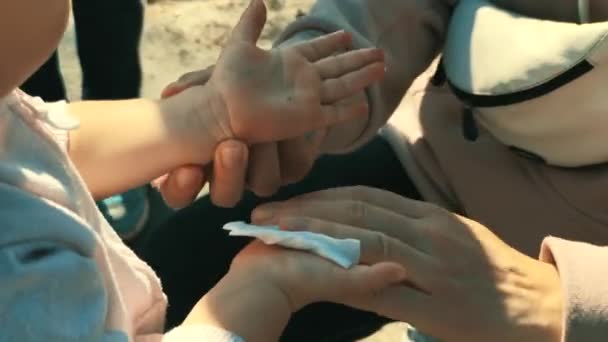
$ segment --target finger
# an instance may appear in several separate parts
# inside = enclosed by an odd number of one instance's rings
[[[187,84],[182,84],[175,82],[169,85],[162,90],[161,95],[161,99],[165,99],[176,95],[180,93],[189,87]]]
[[[223,207],[233,207],[241,200],[245,187],[245,181],[248,159],[248,147],[240,141],[234,140],[229,140],[221,143],[216,147],[215,156],[213,166],[213,178],[210,187],[211,200],[216,206]]]
[[[269,197],[276,193],[281,184],[281,173],[277,143],[261,143],[263,144],[254,145],[251,151],[250,162],[247,179],[247,183],[250,189],[259,197]]]
[[[389,210],[397,214],[414,218],[423,218],[440,209],[435,206],[425,202],[413,200],[386,190],[368,187],[354,186],[356,187],[347,187],[337,188],[314,192],[295,197],[287,202],[282,204],[270,203],[256,208],[255,212],[270,211],[264,215],[271,215],[275,205],[284,206],[291,202],[324,201],[337,201],[342,200],[368,203],[371,205]]]
[[[427,288],[427,284],[431,283],[432,276],[428,273],[434,268],[432,260],[427,254],[423,253],[404,242],[378,231],[361,229],[347,225],[313,218],[296,216],[292,217],[282,218],[279,222],[279,226],[283,229],[288,229],[294,231],[306,231],[325,235],[340,239],[358,239],[361,243],[361,250],[360,263],[370,265],[382,262],[394,262],[403,266],[408,272],[408,280],[420,288]]]
[[[356,71],[374,63],[384,61],[384,55],[383,50],[375,48],[369,48],[350,51],[342,54],[341,54],[324,58],[315,63],[315,67],[323,79],[334,78],[338,78],[349,73]]]
[[[165,202],[172,208],[177,209],[185,207],[193,202],[202,189],[206,182],[206,177],[201,167],[193,165],[194,166],[185,166],[171,172],[159,188]]]
[[[292,47],[295,49],[309,61],[314,62],[329,56],[337,52],[345,50],[351,47],[352,41],[352,34],[342,31],[338,31],[305,42],[299,43]]]
[[[182,75],[176,82],[170,84],[163,90],[161,94],[161,98],[164,99],[175,95],[195,85],[203,85],[207,83],[211,76],[213,71],[213,65],[205,69],[191,72]]]
[[[279,157],[281,168],[281,185],[288,185],[300,181],[306,177],[312,168],[319,154],[320,147],[326,131],[315,131],[300,137],[284,141],[278,144]]]
[[[177,83],[183,83],[193,85],[204,85],[210,79],[214,69],[214,66],[210,66],[204,69],[191,72],[184,74],[178,79]]]
[[[264,225],[278,224],[283,218],[296,217],[307,217],[354,227],[376,231],[401,241],[406,241],[411,246],[423,252],[422,242],[426,240],[424,236],[424,230],[416,219],[400,215],[392,211],[357,200],[336,200],[290,201],[274,205],[272,210],[262,211],[255,210],[252,215],[252,220],[255,224]],[[284,229],[292,229],[286,225]]]
[[[357,70],[345,74],[339,78],[327,79],[323,81],[321,93],[321,101],[324,103],[333,103],[352,96],[363,90],[375,82],[381,80],[384,76],[384,62],[375,62]]]
[[[256,43],[260,36],[266,21],[267,10],[263,0],[251,0],[250,4],[241,17],[238,23],[233,30],[230,37],[229,42],[235,43],[233,42],[243,41],[252,43]]]

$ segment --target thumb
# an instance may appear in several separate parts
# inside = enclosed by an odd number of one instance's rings
[[[267,10],[263,0],[251,0],[251,3],[242,15],[238,23],[233,30],[229,40],[232,43],[239,41],[243,41],[252,43],[256,43],[260,36],[266,21]]]
[[[186,207],[194,201],[202,189],[206,182],[206,176],[202,168],[197,165],[192,165],[188,166],[183,166],[171,172],[158,187],[166,203],[171,207],[176,209]]]

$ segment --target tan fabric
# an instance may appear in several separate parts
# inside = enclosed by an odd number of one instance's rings
[[[449,27],[443,54],[443,65],[448,81],[461,92],[478,96],[467,101],[473,110],[478,123],[484,126],[502,143],[541,157],[550,165],[574,167],[593,165],[608,162],[608,146],[605,142],[605,129],[608,125],[608,98],[606,98],[608,70],[608,21],[583,25],[538,19],[519,15],[495,6],[487,0],[468,0],[455,8]],[[546,94],[540,95],[536,91],[552,87],[552,82],[563,80],[569,74],[569,82]],[[532,97],[515,103],[496,102],[515,96],[521,98],[523,92]],[[486,105],[479,105],[482,100]]]
[[[531,255],[536,255],[543,239],[548,235],[608,245],[608,192],[598,189],[608,189],[608,165],[585,169],[562,169],[551,167],[518,156],[481,129],[479,140],[473,142],[467,141],[462,134],[462,105],[445,87],[437,88],[427,83],[434,72],[431,68],[417,79],[390,120],[390,128],[402,134],[385,135],[393,146],[404,146],[409,148],[410,162],[405,165],[410,174],[422,176],[416,179],[416,184],[431,184],[420,188],[426,199],[436,199],[490,227],[509,243]]]
[[[296,40],[311,37],[306,31],[325,32],[342,28],[354,33],[356,46],[361,47],[373,45],[385,49],[387,65],[387,79],[368,92],[372,116],[369,127],[359,141],[349,148],[357,147],[375,134],[392,114],[390,125],[382,129],[383,136],[387,138],[425,199],[463,213],[487,225],[508,243],[530,255],[537,255],[542,241],[549,235],[601,245],[608,245],[608,165],[582,169],[562,169],[545,166],[517,156],[483,130],[475,143],[463,139],[461,127],[462,104],[445,88],[428,87],[433,70],[428,70],[412,85],[413,80],[426,69],[441,49],[454,0],[319,0],[309,16],[292,24],[282,39]],[[608,327],[608,298],[605,294],[605,281],[587,282],[587,274],[608,269],[608,256],[600,247],[548,239],[544,255],[560,256],[554,259],[562,277],[567,301],[565,341],[605,341]],[[578,2],[574,0],[494,0],[496,4],[525,15],[545,19],[579,21]],[[608,2],[604,0],[589,0],[590,20],[608,20]],[[409,87],[409,91],[395,112],[396,107]],[[582,268],[576,272],[567,264]],[[605,280],[608,274],[603,273],[600,277]]]

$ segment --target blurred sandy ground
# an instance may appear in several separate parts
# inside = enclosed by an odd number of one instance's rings
[[[141,56],[144,72],[142,96],[150,98],[157,98],[163,88],[184,73],[214,64],[221,47],[227,36],[248,2],[247,0],[158,0],[147,7],[145,28],[141,46]],[[314,1],[310,0],[266,0],[269,10],[268,21],[260,41],[261,46],[270,47],[271,43],[286,25],[291,22],[299,11],[307,11]],[[62,69],[70,99],[78,99],[80,95],[80,70],[76,55],[74,30],[71,26],[64,38],[60,51]],[[403,324],[390,324],[375,335],[362,341],[369,342],[394,342],[403,340]]]

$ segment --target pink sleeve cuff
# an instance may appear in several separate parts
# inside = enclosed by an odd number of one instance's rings
[[[549,236],[543,243],[540,255],[541,260],[555,265],[559,272],[564,293],[564,333],[562,341],[567,342],[599,342],[608,340],[608,247],[602,247],[584,243],[569,241]]]

